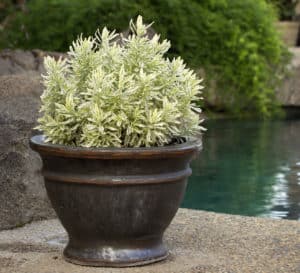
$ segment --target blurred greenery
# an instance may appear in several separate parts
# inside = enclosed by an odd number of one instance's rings
[[[278,9],[279,16],[280,20],[291,20],[295,19],[296,13],[296,7],[299,2],[299,0],[267,0],[271,3]]]
[[[97,28],[107,27],[121,31],[126,30],[129,19],[141,14],[149,23],[155,21],[154,29],[172,42],[172,49],[169,56],[181,55],[191,67],[204,69],[206,78],[207,92],[211,92],[214,88],[210,88],[212,81],[216,87],[216,92],[221,98],[220,109],[242,116],[249,113],[264,117],[268,117],[278,113],[279,108],[275,98],[275,89],[279,85],[289,59],[289,54],[274,26],[277,16],[275,9],[264,0],[192,0],[186,1],[174,0],[49,0],[30,0],[27,5],[26,12],[17,12],[6,28],[0,32],[0,48],[22,48],[27,49],[38,48],[51,51],[66,51],[71,41],[81,33],[88,35],[93,34]]]
[[[0,3],[0,23],[5,21],[8,15],[14,12],[15,10],[15,6],[11,0],[1,0]]]

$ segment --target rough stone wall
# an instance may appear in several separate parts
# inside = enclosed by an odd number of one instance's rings
[[[66,57],[66,54],[51,52],[46,52],[39,50],[26,51],[20,50],[4,50],[0,52],[0,75],[7,75],[20,74],[34,72],[40,74],[44,72],[43,59],[46,56],[52,56],[56,59],[60,57]]]
[[[290,107],[300,107],[300,47],[295,47],[297,48],[290,48],[290,50],[293,55],[292,61],[289,68],[290,72],[286,79],[284,79],[284,82],[282,87],[277,90],[277,97],[279,101],[283,106]]]
[[[54,217],[54,213],[47,198],[43,184],[43,180],[40,171],[42,164],[38,155],[30,149],[28,144],[30,136],[34,133],[33,127],[35,127],[40,105],[40,97],[43,87],[42,88],[40,73],[44,71],[42,57],[49,54],[37,50],[29,52],[19,51],[7,51],[0,52],[0,230],[20,226],[31,221],[36,220]],[[61,56],[55,53],[50,53],[56,57]]]
[[[32,73],[25,73],[16,75],[0,76],[0,176],[0,229],[5,229],[20,226],[33,220],[52,218],[54,214],[49,204],[43,185],[43,180],[40,173],[41,163],[39,156],[30,149],[28,144],[29,138],[33,132],[32,128],[34,127],[40,103],[39,99],[42,89],[39,76]]]

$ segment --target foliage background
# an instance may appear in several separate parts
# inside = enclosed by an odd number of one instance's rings
[[[268,0],[270,3],[274,5],[277,10],[278,11],[280,20],[294,20],[296,16],[296,7],[299,2],[299,0]]]
[[[162,34],[162,38],[167,38],[173,42],[169,57],[180,55],[191,67],[204,69],[206,78],[207,92],[209,96],[212,89],[216,89],[219,109],[228,111],[240,116],[251,114],[267,117],[277,113],[279,108],[275,98],[275,90],[284,74],[290,56],[274,26],[277,16],[276,10],[270,3],[263,0],[192,0],[186,1],[174,0],[49,0],[29,0],[27,7],[27,12],[19,12],[14,15],[8,27],[0,33],[0,48],[21,48],[28,49],[37,48],[53,51],[66,51],[70,43],[81,33],[88,35],[93,34],[97,28],[107,27],[121,31],[127,29],[129,19],[141,14],[147,22],[155,21],[155,30]],[[213,84],[217,88],[210,88]]]

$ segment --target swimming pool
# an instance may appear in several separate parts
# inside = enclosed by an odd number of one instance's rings
[[[209,120],[204,124],[208,130],[203,137],[203,150],[197,159],[192,164],[193,173],[189,180],[185,197],[182,207],[234,214],[289,219],[300,219],[300,120],[266,121]]]

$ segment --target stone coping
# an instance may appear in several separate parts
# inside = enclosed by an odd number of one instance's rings
[[[184,209],[180,209],[165,235],[165,241],[170,250],[170,257],[165,261],[147,266],[117,269],[107,268],[98,268],[78,266],[65,262],[61,256],[62,249],[66,241],[66,233],[57,219],[34,222],[23,227],[11,230],[0,231],[0,273],[7,273],[115,273],[119,272],[158,273],[193,273],[252,273],[300,272],[300,222],[294,221],[238,216],[199,211]]]

